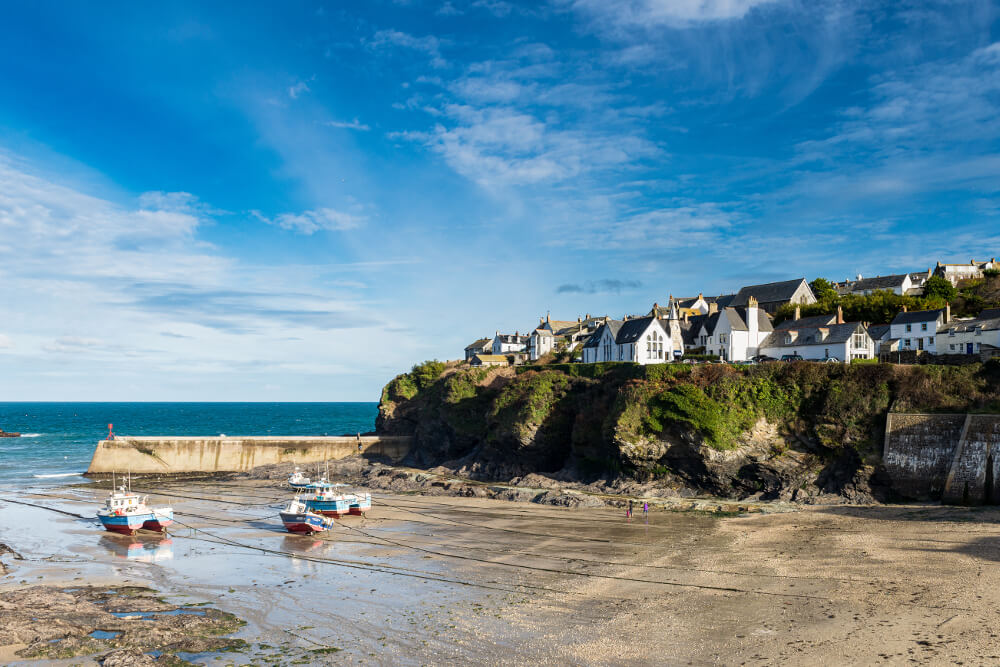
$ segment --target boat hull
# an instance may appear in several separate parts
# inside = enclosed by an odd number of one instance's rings
[[[166,528],[174,523],[172,511],[166,513],[154,512],[152,518],[146,520],[143,524],[143,529],[158,532],[163,532]]]
[[[371,509],[371,497],[369,495],[355,497],[357,499],[351,502],[350,507],[349,514],[359,516],[363,515],[367,511]]]
[[[311,534],[328,530],[329,524],[324,518],[312,513],[308,513],[280,512],[279,515],[286,529],[292,533],[296,533]]]
[[[350,513],[350,505],[348,501],[344,500],[306,500],[306,507],[311,511],[325,516],[339,518]]]
[[[108,515],[99,515],[99,519],[106,530],[120,534],[131,535],[143,528],[146,521],[155,519],[152,514],[140,514],[138,515],[126,515],[122,516]]]

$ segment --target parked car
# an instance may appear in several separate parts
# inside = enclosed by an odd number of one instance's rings
[[[805,359],[801,355],[797,354],[784,354],[780,359],[780,361],[785,362],[799,361],[803,361]]]
[[[822,362],[827,363],[841,363],[841,362],[838,358],[834,357],[825,357],[822,361]]]
[[[765,355],[759,355],[752,358],[753,362],[758,363],[773,362],[778,360],[776,358]]]

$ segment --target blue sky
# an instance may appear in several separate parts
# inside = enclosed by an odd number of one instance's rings
[[[220,3],[20,3],[7,6],[0,27],[0,274],[5,296],[0,328],[0,400],[375,400],[383,383],[418,360],[457,357],[466,343],[497,330],[527,330],[548,310],[557,318],[644,311],[670,294],[723,293],[753,282],[927,269],[936,261],[1000,255],[1000,5],[988,2],[796,2],[781,0],[559,0],[519,3],[502,0],[359,0],[354,2]]]

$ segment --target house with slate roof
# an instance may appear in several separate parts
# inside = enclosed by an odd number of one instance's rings
[[[589,314],[584,318],[579,318],[575,321],[566,321],[552,320],[549,315],[541,319],[537,328],[529,335],[527,349],[529,359],[535,361],[554,350],[559,343],[563,344],[567,350],[572,350],[587,340],[590,336],[606,318],[592,318]]]
[[[477,340],[465,347],[465,360],[469,361],[478,354],[489,354],[492,350],[492,339],[486,338],[482,338]]]
[[[869,334],[874,342],[875,346],[875,354],[877,358],[883,350],[883,344],[887,343],[890,338],[891,328],[891,324],[880,324],[876,325],[871,325],[867,326]],[[886,346],[887,352],[890,347]]]
[[[994,269],[1000,269],[1000,265],[994,257],[987,261],[978,261],[973,259],[967,264],[946,264],[938,262],[934,270],[934,275],[943,277],[947,279],[954,285],[963,280],[981,278],[984,276],[984,271]]]
[[[950,305],[943,309],[909,312],[905,305],[902,311],[890,322],[890,334],[882,350],[894,352],[907,351],[923,351],[933,354],[937,354],[936,339],[939,328],[951,320]]]
[[[683,353],[682,349],[678,350],[661,320],[651,315],[641,317],[632,317],[621,320],[608,320],[587,340],[583,347],[583,363],[591,363],[611,361],[631,361],[642,365],[668,362],[678,356],[675,352]]]
[[[1000,357],[1000,309],[988,309],[981,312],[976,318],[967,320],[958,320],[946,323],[938,330],[936,340],[936,348],[939,354],[952,354],[979,355],[983,360],[995,357]]]
[[[758,307],[771,314],[786,303],[801,304],[808,304],[815,303],[816,299],[809,285],[804,278],[792,280],[743,287],[740,291],[727,297],[719,297],[715,300],[720,311],[726,307],[746,307],[751,297],[756,300]]]
[[[528,339],[528,335],[522,335],[517,332],[513,335],[509,334],[501,334],[498,330],[492,342],[492,354],[497,355],[501,355],[509,353],[520,353],[526,350]]]
[[[474,368],[500,366],[510,366],[510,357],[503,355],[481,354],[476,354],[470,361],[470,365]]]
[[[730,306],[705,316],[695,336],[699,347],[704,348],[705,354],[717,356],[726,361],[746,361],[757,355],[760,344],[773,329],[770,317],[757,303],[754,297],[750,295],[746,306]]]
[[[888,290],[898,295],[910,294],[915,286],[911,273],[864,278],[859,274],[856,280],[833,284],[839,295],[851,294],[861,296],[868,296],[876,292]]]
[[[870,359],[875,357],[875,345],[864,324],[860,322],[840,323],[820,326],[807,326],[777,330],[771,333],[760,345],[760,354],[779,359],[787,355],[797,355],[806,360],[825,360],[834,359],[846,363],[853,359]]]

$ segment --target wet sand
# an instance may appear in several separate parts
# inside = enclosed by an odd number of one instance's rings
[[[0,539],[26,558],[2,557],[10,572],[0,579],[0,590],[40,583],[110,582],[149,585],[175,604],[208,602],[249,622],[234,636],[250,643],[244,653],[188,657],[204,664],[432,664],[473,662],[487,664],[883,664],[960,662],[979,664],[1000,661],[1000,645],[992,626],[998,616],[992,593],[1000,582],[1000,510],[928,507],[812,507],[793,513],[724,517],[662,511],[627,522],[618,509],[564,508],[481,499],[377,495],[367,518],[345,517],[327,536],[310,538],[285,534],[275,514],[288,493],[266,481],[208,481],[162,485],[150,502],[173,505],[179,521],[168,538],[140,534],[136,539],[106,534],[95,521],[0,501]],[[90,488],[70,488],[20,499],[91,517],[103,492]],[[11,649],[0,648],[6,662]]]

